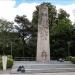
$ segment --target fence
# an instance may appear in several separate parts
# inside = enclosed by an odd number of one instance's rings
[[[14,57],[14,61],[36,61],[36,57]]]

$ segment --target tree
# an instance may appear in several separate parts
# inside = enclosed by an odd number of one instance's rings
[[[58,19],[56,21],[56,25],[52,27],[51,32],[52,36],[51,34],[51,40],[55,40],[54,43],[50,44],[54,46],[50,47],[55,50],[53,51],[57,51],[57,55],[60,51],[58,50],[63,49],[64,53],[61,53],[61,55],[65,54],[63,55],[67,56],[68,50],[67,46],[68,47],[67,43],[68,41],[72,42],[72,35],[75,35],[73,34],[74,30],[74,26],[72,24],[70,19],[69,18],[69,14],[65,11],[62,9],[60,9],[58,15]]]
[[[69,18],[69,14],[65,11],[62,9],[59,10],[59,13],[57,13],[56,8],[55,6],[50,4],[51,3],[43,3],[40,5],[44,4],[48,6],[48,13],[49,17],[48,15],[49,20],[49,24],[50,34],[50,46],[51,50],[50,48],[51,52],[51,57],[63,57],[67,56],[67,49],[68,51],[67,46],[67,42],[70,41],[72,42],[72,39],[74,41],[75,36],[74,38],[75,30],[74,31],[75,28],[72,24],[71,20]],[[38,18],[39,6],[37,6],[35,11],[33,13],[33,17],[32,21],[33,29],[34,32],[32,37],[34,40],[33,39],[34,42],[32,43],[36,43],[37,41],[37,33],[38,29],[37,31],[38,25]],[[58,15],[58,18],[56,18],[56,15]],[[35,49],[36,47],[38,45],[35,45]],[[71,46],[72,48],[72,43]]]
[[[29,20],[27,19],[25,15],[21,16],[17,15],[15,18],[15,22],[19,25],[14,27],[18,30],[19,36],[21,38],[23,45],[23,57],[25,54],[24,55],[25,51],[24,50],[26,49],[27,41],[31,36],[31,24]]]
[[[0,19],[0,47],[2,50],[4,55],[8,42],[9,44],[10,41],[10,34],[13,30],[13,22],[10,22],[6,20],[2,19]]]
[[[69,21],[69,14],[65,11],[62,9],[60,9],[58,15],[58,17],[55,22],[56,22],[56,25],[53,26],[51,30],[52,31],[58,32],[62,32],[67,30],[73,27],[71,21],[70,19]]]

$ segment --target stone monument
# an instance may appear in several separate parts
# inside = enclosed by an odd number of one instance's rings
[[[46,62],[50,61],[50,50],[49,37],[49,29],[48,16],[48,7],[45,5],[41,5],[39,6],[39,10],[38,23],[38,32],[37,45],[37,56],[36,60],[42,62]]]

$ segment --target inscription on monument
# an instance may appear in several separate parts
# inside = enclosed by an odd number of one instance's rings
[[[47,54],[46,53],[44,49],[41,55],[44,63],[45,60],[46,61]]]
[[[39,27],[39,31],[41,39],[46,40],[48,35],[48,32],[46,27]]]

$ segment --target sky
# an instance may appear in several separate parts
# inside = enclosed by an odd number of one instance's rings
[[[25,2],[28,3],[34,3],[32,2],[38,3],[45,2],[49,2],[53,4],[58,4],[62,5],[69,4],[73,4],[75,1],[75,0],[16,0],[16,3],[17,5]]]
[[[10,21],[14,21],[14,19],[16,16],[17,15],[21,15],[19,16],[26,15],[29,20],[31,21],[32,19],[32,15],[34,11],[35,10],[37,5],[41,4],[43,2],[49,2],[54,5],[55,5],[57,10],[59,10],[61,8],[65,10],[66,12],[70,14],[70,20],[73,22],[75,22],[75,0],[0,0],[0,18],[6,19]]]

